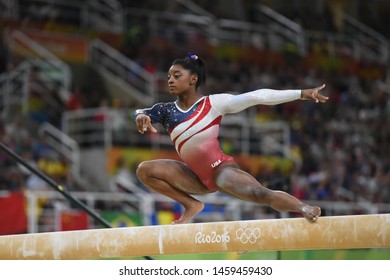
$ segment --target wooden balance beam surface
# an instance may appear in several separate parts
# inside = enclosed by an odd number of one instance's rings
[[[92,259],[136,256],[193,253],[266,251],[289,250],[332,249],[373,248],[390,248],[390,214],[369,215],[320,217],[316,223],[311,223],[302,218],[205,223],[177,225],[150,226],[88,230],[0,236],[0,259]]]

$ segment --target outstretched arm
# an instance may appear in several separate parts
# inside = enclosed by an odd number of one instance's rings
[[[262,89],[257,90],[237,95],[225,94],[215,95],[216,99],[214,105],[220,113],[224,114],[227,113],[236,113],[244,110],[251,106],[260,105],[276,105],[300,99],[303,100],[313,100],[318,103],[319,102],[323,103],[327,101],[329,97],[323,96],[320,92],[326,85],[322,85],[316,88],[301,90],[284,90]]]

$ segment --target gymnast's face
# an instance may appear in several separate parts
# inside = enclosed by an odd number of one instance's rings
[[[193,74],[182,66],[178,64],[174,65],[172,65],[168,72],[168,77],[167,75],[169,91],[171,95],[178,96],[182,95],[183,93],[187,93],[191,91],[192,89],[196,91],[195,84],[196,86],[197,79],[197,75]]]

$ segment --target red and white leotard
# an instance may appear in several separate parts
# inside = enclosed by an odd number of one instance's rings
[[[217,167],[226,162],[234,161],[234,159],[222,152],[218,141],[219,127],[223,115],[230,113],[237,113],[251,106],[262,104],[267,105],[274,105],[295,100],[300,98],[301,94],[301,90],[281,90],[262,89],[237,95],[227,94],[218,94],[202,97],[186,111],[180,109],[176,102],[160,103],[155,104],[152,108],[136,110],[136,115],[141,113],[147,115],[151,118],[152,123],[161,123],[169,134],[180,157],[200,179],[208,189],[215,191],[217,187],[214,182],[214,173]]]

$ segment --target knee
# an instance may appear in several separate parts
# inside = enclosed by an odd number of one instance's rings
[[[136,170],[136,174],[138,178],[141,182],[143,182],[147,181],[148,177],[149,179],[151,175],[152,165],[149,161],[147,161],[139,164]]]
[[[256,188],[253,192],[254,197],[256,198],[256,201],[259,201],[263,203],[269,203],[272,199],[273,195],[273,191],[264,187],[259,187],[261,188]]]

